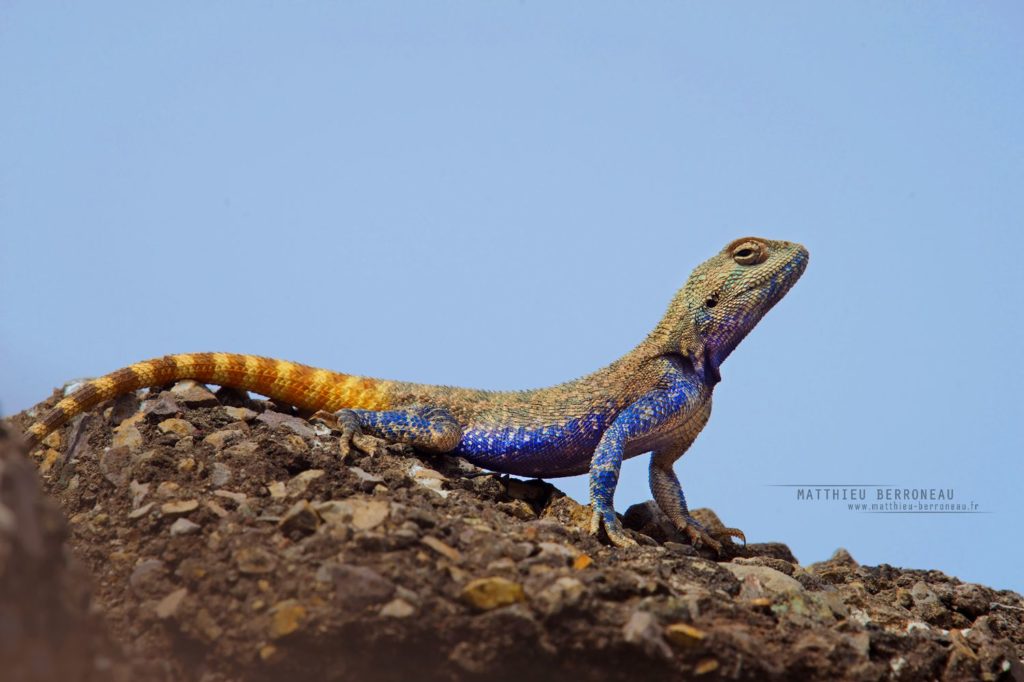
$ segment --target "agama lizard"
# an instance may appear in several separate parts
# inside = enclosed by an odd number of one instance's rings
[[[622,459],[650,452],[649,483],[658,506],[695,544],[704,543],[720,551],[723,536],[745,537],[738,529],[719,530],[716,537],[692,518],[672,464],[689,448],[710,417],[712,391],[720,379],[719,366],[765,314],[785,295],[805,270],[809,252],[800,244],[749,237],[734,241],[694,270],[654,330],[628,354],[587,376],[552,387],[526,391],[500,392],[365,378],[257,356],[220,353],[180,354],[139,362],[83,384],[28,429],[27,439],[32,446],[76,415],[120,394],[188,379],[255,392],[309,411],[335,412],[342,435],[343,452],[354,447],[369,454],[394,443],[461,456],[476,465],[495,472],[534,477],[561,477],[589,472],[593,534],[604,528],[610,541],[617,546],[635,545],[612,509]]]

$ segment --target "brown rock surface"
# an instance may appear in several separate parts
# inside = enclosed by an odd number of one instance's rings
[[[130,447],[110,450],[115,424],[101,406],[80,426],[72,426],[34,454],[45,465],[43,480],[71,523],[70,546],[91,572],[103,621],[133,661],[143,661],[147,680],[231,680],[1024,679],[1024,600],[1017,594],[964,583],[936,571],[861,566],[842,550],[828,561],[802,567],[782,543],[729,546],[723,557],[695,548],[663,521],[653,505],[641,505],[625,514],[642,546],[620,551],[587,535],[588,511],[546,483],[467,475],[473,467],[452,458],[393,454],[340,458],[337,434],[322,422],[310,423],[267,403],[220,391],[215,406],[205,394],[191,406],[171,393],[144,396],[143,410],[174,404],[174,418],[193,427],[188,438],[159,426],[172,416],[170,407],[154,418],[117,415],[139,432]],[[64,570],[58,541],[43,533],[37,544],[51,549],[27,561],[47,587],[27,582],[18,592],[53,595],[53,572]],[[88,665],[89,656],[67,656],[69,671]]]

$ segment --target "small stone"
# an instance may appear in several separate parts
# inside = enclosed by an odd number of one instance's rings
[[[422,466],[418,463],[414,463],[409,467],[408,474],[414,482],[428,489],[442,497],[447,497],[451,492],[444,489],[443,484],[447,479],[440,473]]]
[[[550,616],[579,604],[586,592],[584,585],[577,578],[567,577],[560,577],[533,597],[532,602],[545,615]]]
[[[194,436],[186,436],[179,439],[174,445],[174,449],[180,452],[184,452],[192,450],[194,446]]]
[[[342,564],[333,564],[324,568],[324,578],[328,578],[327,582],[333,582],[335,594],[335,598],[343,608],[359,609],[389,600],[396,591],[395,585],[375,571],[367,567]]]
[[[196,460],[192,457],[185,457],[178,461],[177,468],[179,472],[188,473],[193,471],[196,467]]]
[[[161,505],[161,513],[168,515],[177,515],[186,514],[191,512],[198,508],[199,504],[197,500],[192,499],[187,500],[173,501]]]
[[[176,435],[183,438],[184,437],[193,435],[197,429],[190,423],[182,419],[176,418],[172,418],[161,421],[157,427],[162,433]]]
[[[704,675],[715,671],[720,667],[720,663],[715,658],[704,658],[699,661],[694,668],[694,673],[697,675]]]
[[[621,631],[625,641],[642,649],[647,655],[665,658],[671,658],[672,652],[664,640],[661,628],[656,618],[651,613],[641,610],[635,610]]]
[[[42,445],[59,450],[63,444],[63,437],[61,431],[54,431],[47,435],[41,442]]]
[[[306,421],[296,417],[272,411],[267,411],[260,414],[256,417],[256,421],[264,423],[274,429],[284,428],[304,438],[310,439],[314,438],[315,434],[312,428]]]
[[[137,508],[149,493],[150,485],[149,483],[140,483],[136,480],[132,480],[129,484],[129,490],[132,495],[132,504],[133,508]]]
[[[180,488],[178,483],[171,481],[164,481],[157,486],[156,493],[158,497],[170,497],[177,493]]]
[[[219,517],[223,518],[229,515],[229,512],[222,507],[222,506],[211,500],[207,500],[205,504],[209,509]]]
[[[278,648],[271,644],[261,645],[258,652],[261,660],[265,662],[270,662],[277,658]]]
[[[295,600],[289,599],[275,604],[271,610],[271,621],[269,634],[272,639],[278,639],[294,632],[299,628],[306,615],[306,609]]]
[[[134,592],[143,597],[151,595],[157,588],[164,577],[165,571],[164,563],[157,559],[146,559],[138,562],[129,577],[129,584]]]
[[[137,392],[133,391],[116,397],[111,408],[110,423],[116,425],[121,423],[139,411],[140,401]]]
[[[276,567],[276,558],[271,554],[265,550],[259,547],[243,547],[236,553],[234,558],[240,572],[247,574],[265,574],[273,572]]]
[[[155,502],[150,502],[134,510],[128,514],[128,518],[134,520],[142,517],[146,515],[151,511],[154,506]]]
[[[382,617],[405,618],[414,614],[416,610],[410,603],[401,598],[397,598],[382,606],[379,613]]]
[[[159,397],[154,400],[147,400],[143,405],[142,412],[147,415],[151,415],[156,418],[165,418],[172,417],[181,412],[181,408],[169,393],[161,393]]]
[[[562,565],[566,566],[570,565],[575,561],[578,551],[565,545],[553,542],[538,542],[539,551],[538,559],[557,565]]]
[[[673,644],[680,647],[687,648],[693,647],[701,643],[706,638],[706,633],[700,629],[685,623],[675,623],[667,626],[665,630],[665,636],[668,641]]]
[[[429,535],[422,538],[421,542],[426,546],[443,556],[456,563],[461,562],[462,556],[460,552],[438,538]]]
[[[378,526],[386,520],[390,512],[389,504],[380,500],[358,497],[343,500],[332,500],[316,505],[316,509],[327,523],[340,524],[351,523],[354,529],[362,531],[370,530]]]
[[[463,601],[480,610],[489,610],[499,607],[525,601],[525,592],[520,584],[501,577],[487,577],[474,580],[468,583],[460,593],[460,597]]]
[[[143,439],[141,433],[135,425],[135,421],[129,419],[114,429],[112,440],[112,448],[125,448],[130,451],[134,451],[141,447],[143,443]]]
[[[579,554],[575,559],[573,563],[573,568],[576,570],[582,570],[592,565],[593,561],[591,557],[585,554]]]
[[[157,617],[161,619],[167,619],[175,614],[188,593],[187,588],[180,588],[168,594],[156,605],[155,610]]]
[[[324,476],[326,471],[319,469],[311,469],[300,473],[288,481],[286,485],[287,494],[294,497],[304,494],[311,482]]]
[[[193,534],[200,530],[201,526],[185,518],[178,518],[170,527],[170,535],[175,536]]]
[[[45,474],[51,470],[53,466],[60,457],[60,454],[57,449],[49,448],[44,453],[38,467],[40,473]]]
[[[284,482],[278,481],[269,482],[266,487],[271,497],[275,499],[284,499],[287,495],[287,490]]]
[[[237,505],[244,505],[247,501],[247,497],[245,493],[236,492],[222,489],[223,490],[215,490],[214,495],[230,500]]]
[[[515,500],[508,502],[501,502],[496,505],[497,509],[519,520],[529,521],[537,518],[536,514],[531,506],[522,500]]]
[[[353,466],[348,468],[358,479],[358,487],[361,491],[366,492],[373,490],[379,484],[383,483],[384,479],[377,475],[369,473],[359,467]]]
[[[204,385],[192,380],[183,380],[174,385],[169,391],[176,401],[191,408],[214,407],[219,405],[219,402],[214,394]]]
[[[204,438],[202,442],[211,445],[217,450],[222,450],[228,445],[243,438],[246,434],[242,430],[238,429],[225,428],[211,433]]]
[[[781,572],[766,566],[756,565],[746,565],[731,563],[720,563],[719,565],[731,572],[744,584],[745,592],[741,592],[741,596],[745,598],[757,598],[764,595],[759,593],[760,588],[769,593],[787,595],[798,594],[804,592],[803,586],[795,579]]]
[[[128,481],[128,470],[131,459],[130,451],[128,447],[120,446],[122,447],[113,447],[102,453],[99,458],[99,467],[105,479],[117,487],[123,487]]]
[[[221,462],[214,462],[211,468],[210,479],[210,484],[217,487],[220,487],[228,483],[232,478],[232,471],[229,466]]]
[[[305,535],[315,532],[321,523],[321,519],[317,512],[307,500],[301,500],[292,505],[282,518],[279,524],[281,530],[287,533],[296,532]]]
[[[240,421],[248,422],[256,418],[258,413],[248,408],[242,407],[229,407],[231,406],[223,408],[226,414],[231,418]]]

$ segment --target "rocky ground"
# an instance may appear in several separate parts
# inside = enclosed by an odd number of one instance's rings
[[[286,407],[186,382],[164,390],[120,398],[53,435],[31,455],[52,503],[40,495],[34,476],[8,439],[0,452],[0,667],[6,679],[229,680],[593,680],[695,678],[705,679],[1024,680],[1024,601],[1018,594],[965,583],[936,571],[861,566],[842,549],[826,562],[801,566],[783,543],[732,546],[721,557],[689,546],[648,503],[628,509],[624,520],[642,546],[628,550],[612,549],[587,535],[588,510],[549,485],[486,474],[459,460],[396,452],[342,457],[330,420],[302,419]],[[32,415],[19,415],[11,420],[22,429]]]

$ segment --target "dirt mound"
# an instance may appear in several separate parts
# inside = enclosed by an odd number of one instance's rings
[[[99,612],[138,676],[158,680],[244,680],[651,679],[698,675],[701,679],[1024,679],[1024,600],[1014,593],[961,582],[937,572],[860,566],[842,549],[828,562],[803,567],[782,543],[731,547],[723,557],[692,549],[650,504],[633,506],[624,517],[642,546],[625,551],[602,545],[586,533],[590,512],[548,484],[489,475],[459,460],[398,451],[342,458],[330,421],[302,419],[283,406],[185,382],[168,390],[123,397],[50,437],[35,455],[47,489],[69,518],[72,548],[91,572]]]

